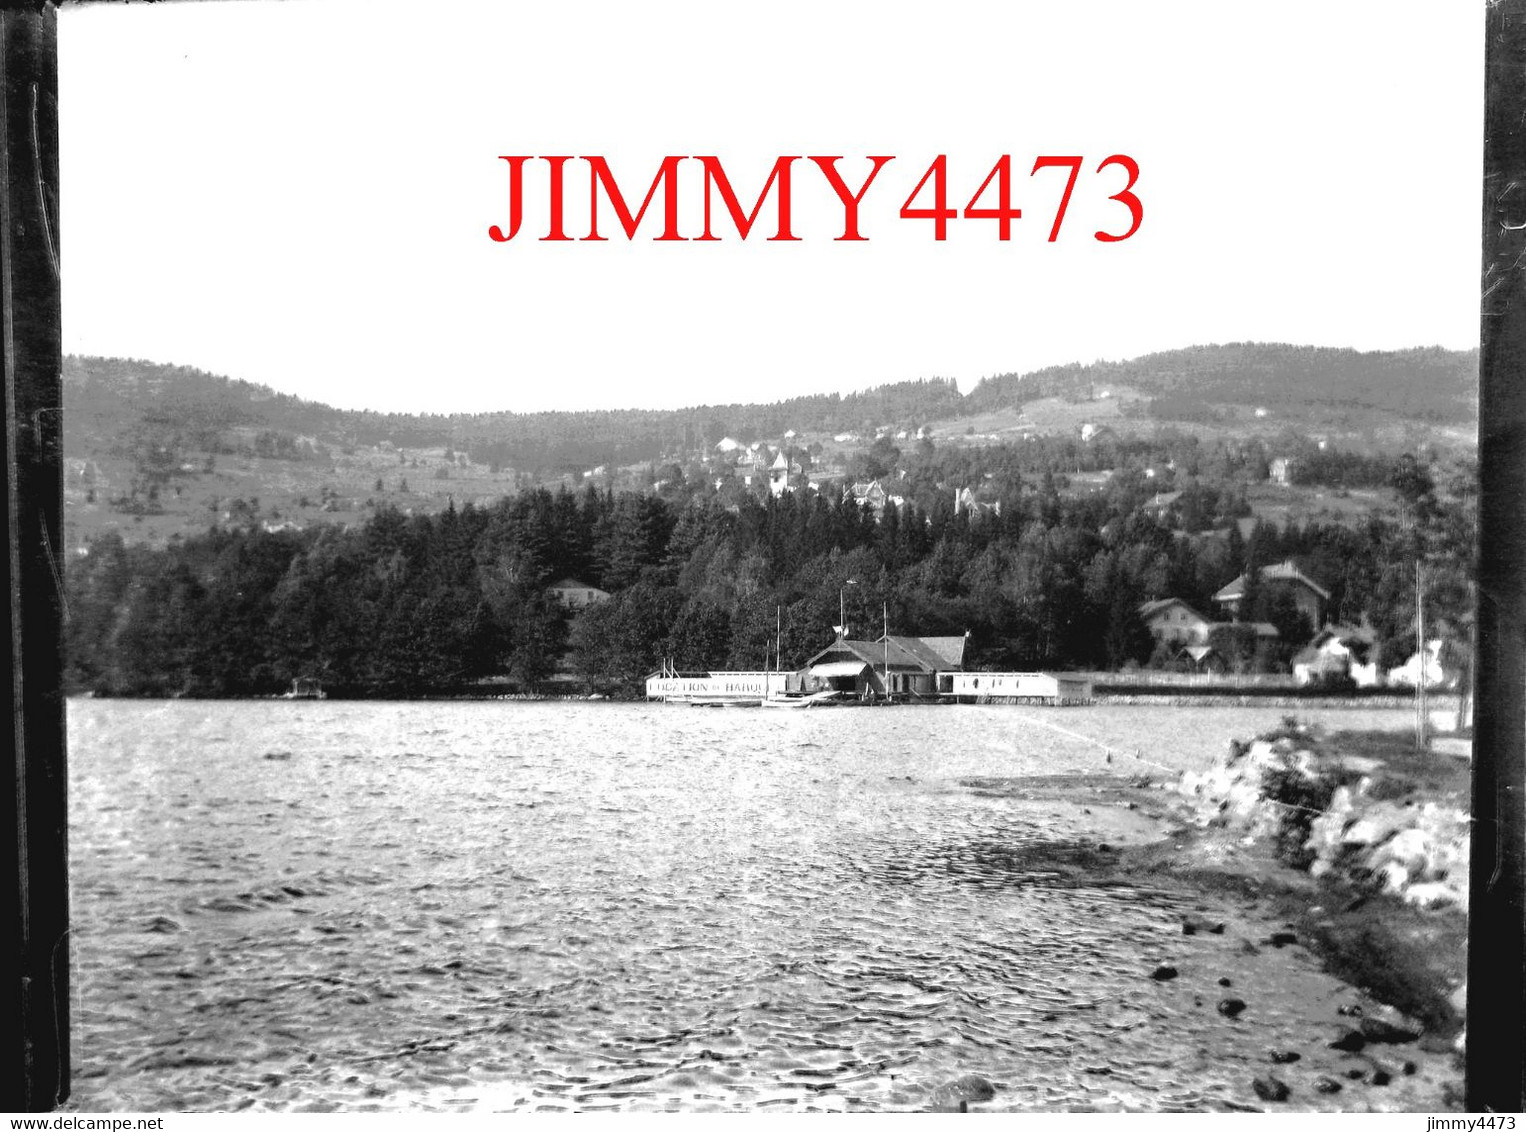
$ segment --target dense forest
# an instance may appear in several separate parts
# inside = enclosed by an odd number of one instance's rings
[[[1209,613],[1211,594],[1247,568],[1291,559],[1330,590],[1330,619],[1370,622],[1380,637],[1383,664],[1396,664],[1414,651],[1414,561],[1426,558],[1428,623],[1456,641],[1468,634],[1472,533],[1467,469],[1438,489],[1432,469],[1411,457],[1384,466],[1403,507],[1399,521],[1373,516],[1360,524],[1255,525],[1243,536],[1244,499],[1228,481],[1184,479],[1170,509],[1149,505],[1155,488],[1140,471],[1121,471],[1090,495],[1064,492],[1061,474],[1024,472],[1031,448],[941,451],[924,444],[918,453],[881,453],[903,476],[905,503],[882,514],[841,499],[841,489],[749,494],[526,491],[492,505],[411,516],[386,506],[361,525],[268,532],[255,523],[179,540],[161,551],[127,544],[116,534],[95,538],[68,569],[68,656],[71,687],[105,694],[218,696],[278,693],[296,677],[313,677],[339,695],[403,696],[453,692],[489,676],[531,690],[563,667],[588,687],[630,692],[664,660],[686,669],[794,667],[831,641],[841,600],[854,632],[876,637],[885,615],[893,633],[969,634],[972,667],[1110,669],[1160,662],[1137,611],[1145,600],[1174,595]],[[1296,612],[1263,594],[1246,616],[1278,625],[1281,664],[1314,631]],[[567,576],[604,588],[613,599],[572,616],[547,593],[546,584]],[[989,509],[956,509],[948,483],[977,483]],[[775,656],[776,615],[782,628],[782,655]]]

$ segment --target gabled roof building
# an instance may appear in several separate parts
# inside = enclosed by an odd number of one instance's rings
[[[781,496],[785,491],[790,490],[789,481],[791,466],[784,450],[780,449],[774,461],[769,469],[770,481],[770,491],[776,497]]]
[[[1001,513],[1001,503],[999,499],[987,502],[979,499],[976,492],[968,487],[954,489],[954,514],[968,513],[972,520],[988,515],[999,517]]]
[[[1147,502],[1141,505],[1141,510],[1152,511],[1159,515],[1163,515],[1178,505],[1184,492],[1178,490],[1164,493],[1157,493]]]
[[[1323,624],[1324,608],[1331,595],[1322,585],[1300,571],[1290,559],[1278,564],[1261,567],[1259,571],[1260,584],[1268,592],[1280,590],[1290,593],[1297,608],[1309,619],[1310,625],[1317,628]],[[1243,574],[1212,595],[1212,600],[1233,616],[1238,616],[1245,593],[1247,576]]]
[[[573,609],[580,609],[610,600],[611,593],[574,578],[566,577],[552,583],[546,588],[549,594],[566,608]]]
[[[843,501],[869,506],[877,519],[882,517],[887,506],[895,506],[898,510],[903,504],[905,498],[889,493],[879,479],[867,482],[856,482],[846,488],[843,494]]]
[[[967,637],[917,637],[888,635],[874,641],[839,638],[808,660],[804,670],[805,691],[811,692],[831,689],[866,696],[936,696],[936,673],[962,670]]]
[[[1205,640],[1213,622],[1179,598],[1166,598],[1143,603],[1140,608],[1140,616],[1156,641],[1171,644],[1199,643]]]

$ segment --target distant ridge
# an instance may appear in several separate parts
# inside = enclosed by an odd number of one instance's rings
[[[1042,397],[1073,395],[1089,385],[1122,385],[1163,400],[1186,398],[1199,402],[1279,408],[1295,405],[1364,409],[1418,422],[1453,425],[1470,423],[1476,418],[1478,350],[1454,351],[1433,347],[1396,351],[1359,352],[1353,349],[1265,343],[1231,343],[1197,346],[1157,353],[1126,361],[1052,367],[1025,374],[1005,374],[982,380],[967,398],[969,412],[983,412]]]
[[[114,443],[127,429],[173,430],[187,446],[213,451],[217,435],[230,429],[269,430],[329,443],[417,447],[454,445],[476,461],[532,469],[632,463],[715,442],[727,435],[742,440],[780,437],[786,432],[862,432],[878,426],[912,426],[1020,406],[1045,397],[1089,400],[1101,388],[1120,388],[1148,401],[1148,415],[1157,421],[1194,420],[1208,405],[1261,406],[1282,411],[1297,408],[1304,423],[1326,413],[1437,426],[1466,426],[1476,419],[1477,352],[1433,348],[1373,352],[1269,343],[1231,343],[1160,352],[1128,361],[1070,365],[985,378],[965,397],[951,380],[937,378],[889,384],[847,394],[814,394],[769,404],[740,403],[679,409],[413,414],[342,410],[258,385],[189,368],[134,359],[68,356],[64,365],[66,446],[75,450]]]

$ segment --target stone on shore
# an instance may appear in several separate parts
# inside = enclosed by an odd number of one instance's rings
[[[1400,1044],[1416,1041],[1420,1035],[1419,1031],[1396,1025],[1380,1019],[1364,1017],[1360,1026],[1361,1033],[1367,1042],[1378,1044]]]
[[[1157,981],[1168,981],[1177,978],[1179,973],[1177,969],[1173,966],[1162,964],[1157,966],[1151,974],[1151,978]]]
[[[1257,1096],[1264,1100],[1276,1102],[1285,1101],[1291,1093],[1289,1086],[1278,1078],[1269,1074],[1262,1077],[1258,1077],[1253,1080],[1252,1087]]]
[[[1347,1028],[1336,1038],[1328,1043],[1329,1048],[1350,1052],[1359,1052],[1367,1045],[1367,1040],[1359,1030]]]
[[[934,1089],[929,1099],[934,1112],[967,1112],[968,1105],[991,1100],[995,1094],[995,1088],[987,1079],[975,1074],[967,1074]]]
[[[1193,935],[1201,933],[1220,935],[1225,932],[1225,924],[1221,921],[1210,921],[1202,917],[1190,916],[1183,919],[1182,929],[1183,935]]]

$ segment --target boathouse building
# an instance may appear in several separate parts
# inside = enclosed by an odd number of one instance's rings
[[[840,638],[808,660],[803,671],[803,691],[810,692],[833,690],[860,696],[937,698],[937,673],[962,669],[966,637],[915,637],[886,635],[875,641]]]

